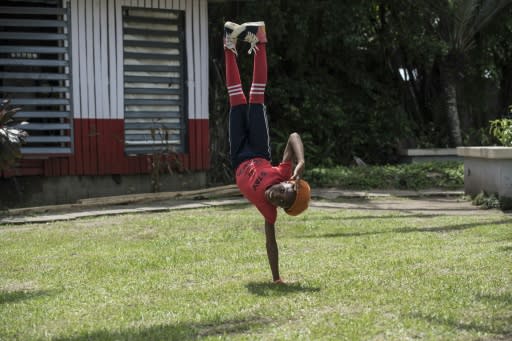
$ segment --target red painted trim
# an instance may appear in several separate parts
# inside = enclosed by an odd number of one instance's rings
[[[17,167],[6,170],[2,173],[4,177],[20,176],[39,175],[43,175],[43,164],[44,160],[40,159],[33,160],[29,160],[21,159],[18,163]]]
[[[189,120],[189,150],[190,162],[189,169],[191,170],[195,170],[196,168],[196,157],[198,145],[197,143],[200,137],[199,136],[198,137],[196,120]]]
[[[82,164],[82,174],[80,175],[88,174],[90,171],[90,151],[89,134],[90,136],[89,129],[89,120],[81,120],[80,125],[81,123],[82,137],[82,156],[81,160]]]
[[[192,170],[203,170],[208,169],[209,165],[209,120],[205,119],[199,120],[189,120],[189,144],[187,169]]]
[[[36,159],[32,156],[22,159],[17,167],[3,172],[0,176],[6,177],[13,176],[35,175],[56,176],[79,175],[133,174],[147,174],[150,169],[147,156],[127,157],[124,152],[124,120],[74,119],[74,147],[73,154],[68,156],[54,156],[50,155],[45,159]],[[188,149],[186,153],[181,154],[177,157],[185,170],[195,171],[208,169],[210,156],[209,147],[209,122],[206,118],[202,120],[188,120]]]
[[[69,163],[69,174],[72,175],[76,174],[76,162],[75,164],[74,160],[70,160],[68,161]],[[68,131],[67,135],[70,136],[70,134]]]
[[[100,175],[104,175],[106,166],[105,161],[105,155],[108,148],[107,149],[105,142],[104,144],[105,135],[104,137],[105,132],[103,130],[103,124],[104,120],[96,120],[96,126],[97,130],[96,141],[98,146],[97,153],[97,174]]]
[[[93,120],[89,120],[89,132],[90,136],[89,137],[90,153],[89,158],[91,163],[90,166],[89,174],[86,175],[97,175],[98,173],[98,165],[97,140],[98,132],[97,125],[97,121],[98,120],[94,119]]]
[[[81,159],[82,161],[82,135],[81,126],[82,125],[78,124],[79,120],[75,119],[73,123],[74,144],[73,153],[74,157],[71,158],[71,162],[75,164],[75,172],[71,174],[73,175],[82,174],[83,169]]]

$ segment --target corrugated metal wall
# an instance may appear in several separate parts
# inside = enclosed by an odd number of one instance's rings
[[[186,78],[188,128],[186,152],[178,156],[185,169],[191,170],[206,170],[209,166],[208,97],[208,33],[207,0],[70,0],[65,4],[71,8],[71,44],[73,116],[74,150],[71,156],[58,158],[50,156],[45,160],[22,160],[20,167],[4,174],[9,175],[94,175],[147,173],[148,169],[148,161],[146,156],[129,157],[124,153],[124,107],[122,6],[177,10],[184,11],[187,65],[187,80]]]
[[[122,19],[122,6],[128,6],[180,10],[185,11],[186,35],[186,47],[188,59],[188,110],[190,119],[208,119],[208,37],[207,0],[71,0],[72,38],[73,44],[72,48],[74,97],[81,100],[75,100],[74,113],[75,118],[102,118],[119,119],[123,118],[123,99],[122,66],[123,62]]]

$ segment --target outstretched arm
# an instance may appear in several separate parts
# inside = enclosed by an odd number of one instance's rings
[[[283,154],[283,162],[288,161],[295,162],[296,165],[293,172],[291,179],[295,180],[302,176],[304,170],[305,164],[303,143],[299,134],[295,132],[290,135],[288,141]]]
[[[278,258],[278,248],[275,235],[275,225],[270,223],[266,221],[265,222],[266,246],[268,259],[272,274],[274,282],[280,280]]]

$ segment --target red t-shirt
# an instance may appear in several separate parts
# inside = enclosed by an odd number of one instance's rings
[[[265,190],[272,185],[288,180],[291,176],[291,161],[281,163],[274,168],[268,160],[261,158],[255,158],[243,162],[237,169],[236,174],[236,182],[242,194],[251,202],[252,202],[268,222],[274,225],[277,217],[277,207],[269,203],[265,197]]]

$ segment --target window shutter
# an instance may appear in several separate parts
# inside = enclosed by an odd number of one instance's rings
[[[13,106],[22,108],[15,117],[29,122],[21,127],[30,134],[22,150],[23,154],[68,154],[72,152],[72,134],[70,49],[69,33],[70,29],[70,17],[69,8],[63,8],[61,1],[54,0],[38,1],[21,1],[7,0],[0,3],[0,57],[0,99],[10,99]]]
[[[185,148],[185,138],[186,134],[184,72],[185,68],[184,45],[184,30],[183,15],[181,11],[163,10],[136,8],[123,8],[124,70],[125,139],[125,151],[128,155],[170,151],[175,152],[183,152]]]

